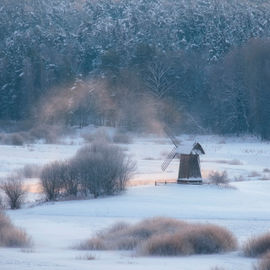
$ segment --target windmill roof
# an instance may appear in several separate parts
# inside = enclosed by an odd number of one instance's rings
[[[179,145],[176,150],[178,154],[205,154],[205,153],[202,147],[199,143],[195,142],[184,142]]]

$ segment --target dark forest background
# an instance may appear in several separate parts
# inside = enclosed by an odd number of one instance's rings
[[[180,132],[235,134],[255,134],[264,139],[270,139],[270,5],[268,1],[227,0],[29,0],[1,0],[0,7],[0,119],[3,123],[9,121],[23,123],[29,127],[37,123],[60,124],[67,126],[84,126],[90,124],[124,127],[129,130],[154,130],[166,125]]]

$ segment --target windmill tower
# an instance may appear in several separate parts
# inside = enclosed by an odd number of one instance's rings
[[[190,144],[180,144],[176,138],[172,135],[170,133],[166,132],[169,137],[174,145],[174,147],[169,154],[167,158],[163,163],[161,167],[164,172],[170,164],[173,159],[177,157],[180,158],[180,163],[178,177],[177,182],[183,184],[202,184],[202,179],[200,167],[200,159],[199,155],[204,154],[205,153],[201,145],[197,142]]]

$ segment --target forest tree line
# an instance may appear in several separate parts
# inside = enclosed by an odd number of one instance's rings
[[[270,6],[267,1],[213,0],[98,0],[2,0],[0,6],[0,120],[27,121],[31,123],[45,121],[49,123],[82,126],[90,124],[120,126],[130,130],[157,129],[165,125],[183,132],[197,132],[202,133],[213,132],[223,134],[254,134],[270,140]]]

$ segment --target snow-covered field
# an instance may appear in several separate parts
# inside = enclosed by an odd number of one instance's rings
[[[239,240],[240,244],[250,236],[262,233],[270,229],[270,180],[270,174],[265,169],[270,168],[270,144],[261,142],[255,138],[225,138],[217,136],[201,136],[197,137],[185,135],[178,138],[182,141],[199,141],[205,149],[206,155],[201,157],[201,166],[205,178],[211,170],[227,171],[230,178],[243,181],[235,181],[231,184],[236,188],[223,188],[207,185],[198,186],[173,184],[154,186],[156,180],[176,179],[179,165],[175,159],[164,174],[159,167],[173,146],[167,138],[149,137],[145,138],[139,137],[135,138],[132,144],[122,146],[137,162],[137,171],[131,182],[131,187],[122,195],[91,200],[48,203],[15,211],[7,211],[13,222],[24,229],[32,236],[34,245],[29,249],[11,249],[1,248],[0,257],[0,270],[15,270],[38,269],[55,270],[60,269],[75,270],[94,269],[111,270],[132,269],[139,270],[144,269],[193,270],[209,270],[215,266],[221,266],[227,269],[246,270],[251,269],[256,260],[243,257],[240,251],[218,255],[209,255],[171,258],[147,257],[135,257],[131,252],[109,251],[79,251],[71,248],[76,244],[111,224],[121,220],[133,222],[146,218],[156,216],[167,216],[194,222],[213,223],[225,226],[233,232]],[[24,147],[0,146],[0,174],[3,176],[25,164],[44,164],[52,160],[65,159],[71,157],[82,144],[82,140],[69,139],[65,144],[52,145],[38,144]],[[95,260],[87,260],[88,255],[93,255]],[[140,184],[149,184],[146,186],[134,186]]]

